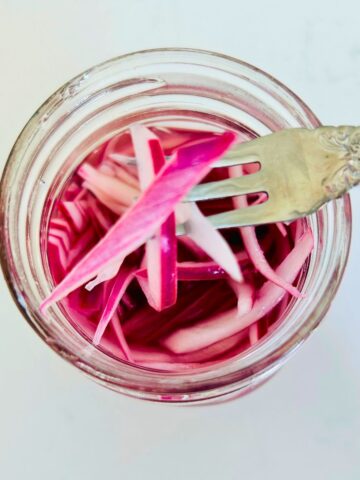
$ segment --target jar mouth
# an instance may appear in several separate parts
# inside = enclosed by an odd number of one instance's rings
[[[47,343],[64,358],[104,385],[126,394],[153,400],[176,402],[199,401],[250,387],[273,373],[318,325],[328,309],[341,280],[349,252],[351,231],[351,212],[349,195],[332,202],[308,219],[315,234],[315,246],[303,284],[306,299],[292,301],[285,320],[260,343],[242,354],[211,367],[182,373],[162,372],[115,361],[91,345],[62,320],[60,310],[54,307],[51,318],[43,318],[38,311],[39,304],[49,291],[48,278],[42,259],[40,236],[43,213],[51,209],[50,190],[52,199],[61,191],[65,180],[88,153],[99,144],[124,129],[135,120],[145,120],[150,114],[160,122],[168,118],[200,121],[214,125],[217,116],[222,119],[221,125],[234,130],[240,124],[262,135],[274,130],[289,127],[313,128],[321,124],[308,107],[286,87],[269,75],[246,63],[217,53],[190,49],[157,49],[133,53],[113,59],[92,68],[67,83],[51,96],[31,118],[18,138],[9,156],[1,182],[0,225],[1,245],[0,256],[5,278],[16,303],[26,320]]]

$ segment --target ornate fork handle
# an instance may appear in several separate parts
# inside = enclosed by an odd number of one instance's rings
[[[325,186],[329,198],[338,198],[351,188],[360,183],[360,127],[343,126],[339,127],[321,127],[317,129],[319,137],[319,141],[325,151],[334,152],[341,162],[341,166],[332,176],[327,179]]]

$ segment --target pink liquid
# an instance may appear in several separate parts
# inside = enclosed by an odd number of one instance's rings
[[[191,280],[179,274],[177,304],[158,313],[149,306],[137,280],[131,282],[100,342],[99,349],[120,360],[125,358],[120,343],[122,331],[129,346],[134,363],[150,368],[174,371],[179,371],[225,360],[240,354],[261,340],[279,323],[291,299],[287,293],[274,308],[255,323],[237,334],[191,352],[175,354],[165,347],[166,339],[180,329],[198,324],[210,317],[236,308],[238,299],[227,275],[220,269],[205,268],[199,271],[197,279]],[[75,174],[69,181],[61,196],[57,200],[50,217],[48,236],[47,257],[54,284],[59,283],[71,269],[105,234],[126,208],[126,198],[123,205],[114,205],[98,192],[91,191],[91,187],[85,184],[79,174]],[[91,342],[113,284],[113,278],[100,284],[89,292],[83,286],[68,295],[61,303],[71,324]],[[292,249],[296,240],[304,230],[305,222],[298,221],[288,226],[283,225],[282,232],[276,224],[256,228],[259,243],[270,265],[275,269]],[[239,229],[229,229],[222,232],[233,251],[237,253],[245,281],[255,288],[255,296],[266,280],[253,266],[244,247]],[[193,262],[209,264],[213,261],[187,238],[179,238],[178,243],[178,262]],[[106,158],[108,141],[89,155],[84,161],[110,175],[114,175],[120,159]],[[175,148],[194,140],[194,131],[190,136],[183,131],[167,133],[156,131],[162,141],[166,154],[171,154]],[[234,208],[231,199],[206,201],[198,204],[205,216],[215,214]],[[120,156],[133,157],[130,135],[124,134],[112,141],[112,151]],[[137,184],[136,167],[132,164],[123,166],[117,173],[122,175],[122,181],[133,186]],[[228,169],[214,169],[203,181],[209,181],[228,178]],[[140,268],[145,247],[141,247],[126,260]],[[258,195],[248,197],[249,204],[257,200]],[[198,138],[204,136],[204,132],[197,132]],[[74,204],[79,214],[74,215]]]

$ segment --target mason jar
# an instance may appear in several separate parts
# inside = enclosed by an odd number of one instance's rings
[[[351,235],[351,212],[349,195],[329,203],[318,212],[307,219],[315,238],[315,246],[306,271],[299,280],[307,296],[290,302],[279,325],[256,344],[236,357],[211,366],[178,373],[163,372],[126,363],[93,346],[71,324],[61,310],[55,306],[46,317],[39,312],[39,304],[49,293],[53,285],[46,259],[44,234],[53,204],[69,178],[89,152],[113,136],[126,130],[131,123],[142,121],[152,125],[217,128],[263,135],[288,127],[318,127],[320,122],[303,101],[277,80],[257,68],[236,59],[211,52],[186,49],[160,49],[138,52],[116,58],[89,69],[61,87],[36,111],[19,136],[9,156],[1,183],[1,262],[5,277],[15,302],[26,321],[50,348],[97,382],[120,393],[152,401],[182,403],[207,403],[239,396],[252,390],[273,375],[318,325],[327,311],[340,283],[348,255]]]

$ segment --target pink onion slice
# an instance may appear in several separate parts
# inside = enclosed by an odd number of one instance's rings
[[[138,189],[122,181],[116,177],[102,172],[98,169],[96,169],[89,164],[84,163],[80,167],[77,173],[86,183],[88,187],[95,192],[100,192],[105,196],[113,200],[114,203],[118,203],[125,206],[131,205],[139,193]]]
[[[208,320],[202,322],[190,327],[177,330],[177,331],[171,334],[163,341],[163,345],[172,352],[178,354],[183,354],[200,350],[210,346],[218,341],[231,336],[235,332],[231,331],[228,335],[228,326],[234,319],[238,320],[237,313],[237,309],[232,309],[215,315]],[[238,324],[237,332],[241,330],[239,322]]]
[[[63,230],[50,226],[49,229],[49,236],[55,237],[59,239],[62,243],[64,247],[64,249],[67,253],[70,250],[71,246],[71,241],[69,237],[68,233]]]
[[[115,276],[116,276],[124,260],[124,258],[122,257],[112,264],[109,265],[100,271],[94,279],[86,284],[85,286],[86,290],[90,291],[98,285],[113,278]]]
[[[300,297],[301,295],[299,291],[275,272],[268,263],[256,237],[256,232],[253,226],[239,228],[246,249],[256,269],[267,279],[280,286],[291,294],[296,297]],[[246,196],[242,196],[240,197],[234,197],[233,201],[236,208],[247,208],[248,204]],[[243,170],[242,166],[230,167],[229,172],[231,177],[237,177],[243,175]]]
[[[119,216],[126,212],[127,207],[124,205],[118,202],[98,188],[95,183],[90,183],[84,180],[83,187],[90,191],[100,202],[110,210]]]
[[[235,282],[230,280],[228,282],[233,289],[238,299],[237,306],[239,316],[243,315],[249,312],[253,306],[253,301],[255,293],[255,289],[251,284],[243,282]]]
[[[90,197],[87,202],[88,208],[88,212],[104,231],[105,232],[107,232],[111,227],[113,223],[100,207],[96,199],[92,197]]]
[[[228,275],[222,267],[214,261],[183,261],[176,264],[178,280],[185,281],[193,281],[227,279]],[[235,254],[236,260],[241,268],[248,269],[249,267],[249,257],[245,251],[241,251]],[[144,262],[136,274],[136,278],[147,278],[147,271]],[[238,294],[238,287],[240,284],[234,281],[231,283],[234,284],[236,289],[234,293]]]
[[[253,205],[261,204],[267,200],[268,196],[266,193],[262,192],[263,193],[260,193],[258,197],[252,204]],[[287,231],[285,226],[284,223],[280,222],[276,222],[276,225],[278,229],[283,236],[287,236]]]
[[[123,332],[120,321],[120,318],[118,312],[118,307],[117,310],[114,314],[111,319],[111,323],[113,330],[114,331],[118,342],[123,353],[125,358],[129,361],[133,363],[135,362],[134,358],[125,338]],[[103,339],[105,337],[102,337],[102,341]]]
[[[280,302],[286,293],[284,289],[271,281],[267,281],[261,288],[255,301],[252,309],[244,315],[239,317],[236,309],[229,310],[191,327],[181,329],[169,335],[163,343],[171,351],[179,354],[203,348],[222,339],[233,335],[249,326],[264,316],[276,305]],[[293,249],[283,261],[276,270],[277,274],[282,276],[288,282],[293,282],[296,278],[304,264],[306,259],[311,253],[314,244],[312,232],[309,228],[300,239]]]
[[[195,281],[216,280],[228,277],[228,274],[219,266],[214,263],[208,262],[182,262],[177,264],[177,274],[178,280],[183,281]],[[146,268],[142,268],[137,273],[137,278],[142,279],[147,278],[148,273]]]
[[[84,205],[82,205],[82,201],[64,201],[60,203],[60,207],[63,212],[70,221],[76,232],[79,233],[87,226],[86,210],[84,210]]]
[[[63,242],[57,237],[50,234],[49,233],[48,239],[48,243],[52,246],[54,251],[56,251],[57,257],[60,265],[63,271],[66,271],[68,264],[68,253],[65,249]]]
[[[41,310],[44,311],[50,304],[63,298],[70,292],[95,276],[100,270],[114,261],[129,254],[145,242],[173,212],[176,205],[194,185],[198,183],[211,169],[211,163],[220,158],[235,141],[236,137],[232,132],[226,132],[219,136],[195,145],[179,149],[174,156],[161,170],[152,183],[140,196],[137,200],[88,254],[84,256],[41,305]]]
[[[172,155],[180,148],[198,143],[213,138],[219,134],[207,131],[192,130],[177,128],[151,127],[151,130],[161,142],[164,151],[166,155]],[[134,151],[130,136],[128,132],[124,132],[114,136],[108,143],[104,155],[104,159],[111,159],[117,162],[125,164],[129,161],[132,161],[134,157]]]
[[[159,311],[169,307],[176,303],[177,295],[177,272],[176,268],[177,248],[175,217],[174,213],[171,213],[151,239],[146,243],[146,266],[148,274],[148,285],[143,280],[140,283],[149,293],[148,298],[151,302],[152,307]],[[140,186],[144,191],[151,183],[157,174],[165,164],[165,156],[159,141],[153,133],[143,125],[138,124],[131,126],[131,133],[133,145],[137,161]]]
[[[204,364],[204,363],[220,356],[234,348],[240,342],[247,339],[248,335],[247,331],[243,331],[238,334],[215,343],[203,349],[181,355],[177,355],[169,352],[147,347],[141,347],[137,346],[132,349],[132,354],[137,363],[150,365],[160,362],[164,364],[166,362],[171,364],[175,363],[179,364],[198,363]]]
[[[125,293],[126,289],[133,279],[134,277],[133,269],[123,266],[115,279],[113,286],[104,309],[93,339],[94,346],[99,344],[107,326],[114,315],[122,297]],[[130,352],[126,342],[125,337],[123,337],[121,344],[125,355],[129,358]]]
[[[243,279],[238,263],[235,256],[230,247],[218,230],[215,229],[210,222],[200,211],[196,204],[192,203],[193,204],[185,204],[181,207],[187,211],[187,219],[184,224],[185,230],[185,234],[189,237],[216,262],[236,281],[242,281]]]
[[[68,253],[68,263],[69,267],[79,259],[85,252],[89,251],[89,247],[93,246],[96,236],[93,228],[88,227],[76,240],[73,244],[71,249]]]
[[[123,182],[128,185],[129,185],[138,190],[139,188],[139,182],[130,169],[124,165],[120,163],[116,163],[110,160],[104,160],[100,166],[105,173],[105,168],[108,169],[108,172],[115,176],[119,180]]]

